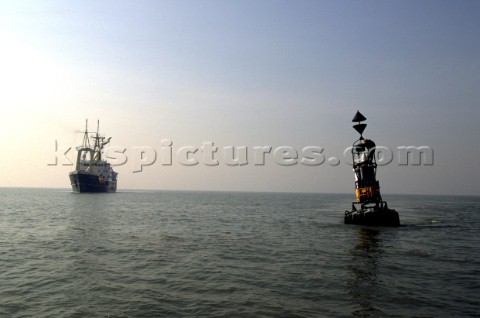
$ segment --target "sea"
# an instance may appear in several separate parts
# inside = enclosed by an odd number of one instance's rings
[[[350,209],[354,194],[272,193],[162,191],[119,191],[113,194],[77,194],[65,189],[0,188],[0,317],[480,317],[480,196],[383,195],[390,207],[399,212],[402,225],[397,228],[344,225],[343,218],[345,210]]]

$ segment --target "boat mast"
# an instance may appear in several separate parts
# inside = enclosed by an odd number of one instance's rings
[[[83,140],[82,146],[78,147],[77,148],[77,153],[76,170],[80,170],[81,162],[83,160],[87,160],[87,153],[89,153],[89,169],[91,169],[92,160],[94,155],[94,152],[90,145],[90,142],[88,128],[88,119],[86,119],[86,123]]]
[[[95,156],[95,160],[101,161],[101,145],[100,141],[101,137],[99,137],[99,120],[97,120],[97,130],[94,138],[95,140],[94,150]]]
[[[90,142],[88,134],[88,119],[86,119],[86,124],[84,134],[82,145],[82,148],[90,148]]]

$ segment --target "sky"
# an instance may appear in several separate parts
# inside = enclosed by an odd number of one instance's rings
[[[119,174],[118,189],[353,193],[354,177],[347,148],[359,137],[350,122],[358,109],[368,119],[364,135],[382,146],[384,163],[377,170],[383,194],[480,195],[479,149],[480,81],[480,1],[233,1],[161,1],[0,1],[0,128],[2,146],[0,152],[0,187],[28,187],[69,188],[68,172],[74,169],[75,147],[80,144],[87,117],[92,131],[100,120],[100,131],[113,139],[107,153]],[[413,158],[406,165],[404,147],[424,147],[427,158],[415,166]],[[119,161],[117,149],[124,150],[126,162]],[[239,161],[232,161],[232,148]]]

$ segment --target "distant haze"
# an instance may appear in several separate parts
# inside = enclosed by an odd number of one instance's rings
[[[0,4],[0,105],[1,154],[0,159],[0,187],[53,187],[70,188],[68,172],[75,168],[68,163],[75,160],[74,147],[80,144],[86,117],[93,132],[99,118],[101,132],[112,137],[112,149],[124,149],[127,162],[114,168],[119,172],[119,189],[323,192],[353,193],[354,174],[343,152],[360,136],[352,127],[351,120],[358,108],[367,118],[364,135],[382,146],[391,163],[379,167],[377,176],[383,193],[480,195],[479,149],[480,81],[480,1],[266,1],[5,1]],[[419,165],[401,163],[407,146],[428,147]],[[109,152],[113,160],[122,160],[116,152]],[[156,152],[156,162],[149,161]],[[244,153],[248,162],[241,160]]]

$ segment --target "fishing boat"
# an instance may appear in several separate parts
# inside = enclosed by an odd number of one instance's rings
[[[105,145],[110,142],[111,137],[107,139],[99,134],[99,121],[97,121],[97,131],[93,134],[88,131],[88,120],[87,120],[83,138],[83,142],[81,146],[77,147],[77,157],[75,170],[68,173],[73,191],[79,193],[98,193],[96,192],[112,193],[116,192],[117,186],[117,177],[118,173],[113,170],[110,163],[102,159],[102,151]]]

